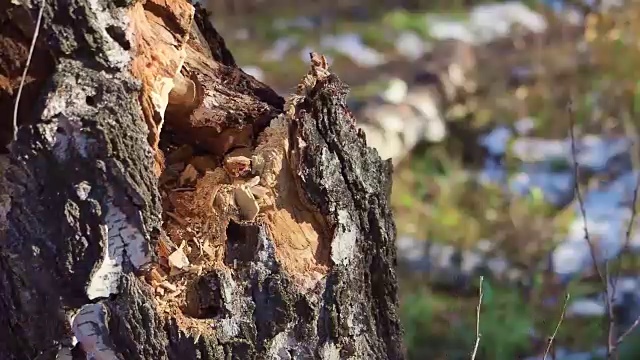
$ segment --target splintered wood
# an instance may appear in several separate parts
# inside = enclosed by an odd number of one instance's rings
[[[328,272],[330,239],[332,235],[331,227],[326,219],[302,198],[297,179],[299,169],[292,167],[290,142],[293,138],[299,148],[302,141],[293,132],[294,111],[272,118],[270,125],[258,136],[255,147],[240,146],[220,157],[215,155],[195,155],[193,148],[185,145],[167,154],[167,168],[161,178],[165,200],[165,228],[168,238],[161,242],[159,267],[155,270],[160,276],[153,281],[159,294],[172,294],[164,283],[170,274],[193,274],[213,268],[228,267],[234,268],[235,264],[226,262],[227,243],[229,239],[228,227],[231,222],[238,224],[255,224],[265,229],[275,251],[275,257],[282,269],[303,288],[311,287]],[[329,74],[325,58],[312,53],[312,67],[289,102],[294,108],[317,83]],[[183,289],[179,281],[175,291]]]
[[[311,66],[310,70],[303,78],[301,82],[297,85],[295,93],[290,95],[285,104],[285,109],[289,117],[294,118],[297,104],[301,102],[309,93],[313,89],[319,80],[320,81],[325,80],[330,74],[328,67],[328,62],[325,56],[312,51],[310,54]]]
[[[219,167],[204,169],[191,189],[183,187],[185,178],[192,179],[195,166],[187,164],[182,173],[174,175],[175,188],[168,187],[166,197],[166,232],[173,245],[164,246],[165,259],[161,259],[161,265],[172,271],[188,269],[193,263],[207,267],[224,266],[224,258],[228,224],[232,221],[239,223],[256,223],[265,226],[275,244],[276,256],[286,270],[303,283],[310,277],[316,279],[327,271],[327,258],[319,259],[316,254],[321,241],[321,234],[326,233],[317,215],[304,206],[298,198],[298,191],[287,159],[289,132],[288,120],[284,115],[272,120],[272,125],[258,137],[258,146],[252,151],[248,147],[234,150],[222,159]],[[170,154],[168,159],[180,158]],[[169,162],[168,169],[175,165]]]
[[[169,94],[176,86],[174,79],[183,79],[179,74],[186,57],[185,47],[189,36],[189,31],[192,25],[194,14],[194,7],[186,1],[147,0],[136,4],[130,8],[131,30],[135,34],[134,45],[135,56],[132,62],[132,74],[142,82],[140,102],[149,133],[148,140],[154,151],[156,158],[155,171],[159,175],[163,169],[164,163],[162,154],[158,147],[160,132],[164,122],[164,114],[169,101]],[[187,97],[192,89],[182,81],[178,85],[181,97]]]

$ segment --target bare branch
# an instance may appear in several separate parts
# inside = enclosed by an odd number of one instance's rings
[[[566,311],[567,306],[570,298],[570,294],[568,292],[565,297],[565,299],[560,317],[555,329],[552,335],[549,339],[547,347],[545,351],[542,359],[545,360],[551,349],[560,327],[564,319],[564,318]]]
[[[569,122],[569,130],[574,173],[574,183],[575,191],[579,206],[583,222],[584,232],[584,237],[590,249],[590,253],[593,263],[594,268],[600,279],[603,286],[603,290],[605,298],[605,305],[607,309],[607,316],[609,321],[607,343],[607,359],[611,358],[612,351],[614,346],[611,339],[615,330],[614,328],[613,309],[612,305],[613,299],[611,299],[609,291],[609,276],[608,261],[605,261],[605,276],[598,265],[596,254],[596,247],[589,235],[586,210],[584,202],[579,186],[579,164],[577,158],[577,150],[574,130],[575,124],[575,115],[572,101],[570,101],[567,107]]]
[[[26,78],[32,58],[35,47],[39,33],[42,21],[42,17],[44,12],[45,4],[45,0],[41,0],[41,6],[38,15],[33,36],[28,55],[23,72],[15,102],[13,116],[13,141],[17,140],[18,122],[18,115],[19,105]]]
[[[481,334],[480,331],[480,315],[483,296],[483,285],[484,277],[480,275],[479,294],[479,298],[477,307],[476,322],[476,339],[473,352],[472,355],[471,360],[475,360],[477,353],[480,341]]]

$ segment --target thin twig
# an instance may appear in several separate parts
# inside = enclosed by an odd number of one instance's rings
[[[549,339],[546,350],[545,351],[542,359],[545,360],[551,349],[553,342],[555,339],[562,323],[563,322],[566,311],[567,306],[570,298],[570,294],[568,292],[565,297],[565,299],[560,317],[555,329],[552,335]]]
[[[16,99],[14,106],[13,119],[13,141],[16,141],[17,137],[18,127],[18,114],[19,104],[26,77],[29,69],[35,47],[37,39],[40,29],[45,6],[45,0],[41,0],[41,7],[39,11],[37,20],[33,36],[28,55],[27,59],[20,83]]]
[[[607,359],[612,359],[615,352],[614,340],[615,342],[615,316],[613,306],[615,294],[615,286],[611,280],[611,274],[609,264],[606,260],[605,265],[606,290],[605,293],[606,299],[605,303],[607,311],[608,322],[607,351]],[[611,289],[607,288],[610,284]]]
[[[472,355],[471,360],[475,360],[477,353],[480,341],[481,334],[480,331],[480,315],[483,296],[483,285],[484,277],[480,275],[479,294],[479,298],[477,307],[476,322],[476,339],[473,352]]]
[[[633,123],[627,116],[622,119],[626,137],[634,139],[630,150],[632,165],[632,169],[636,169],[640,168],[640,160],[638,157],[639,151],[638,142],[639,136],[637,129]],[[632,197],[631,208],[631,213],[629,221],[627,225],[623,246],[621,252],[625,252],[628,251],[637,212],[638,191],[640,186],[640,174],[637,174]],[[609,276],[609,280],[611,287],[610,293],[612,294],[611,302],[615,302],[615,298],[617,284],[621,271],[621,266],[617,266],[613,275]],[[615,337],[613,332],[609,332],[609,342],[613,343]],[[618,347],[617,342],[612,347],[612,351],[617,354],[616,348]],[[610,309],[610,318],[614,317]],[[636,113],[635,105],[633,112]]]
[[[577,158],[577,152],[576,141],[574,131],[575,121],[572,101],[570,101],[567,107],[568,111],[570,140],[571,144],[571,153],[573,162],[574,178],[574,186],[583,222],[584,237],[590,248],[590,252],[595,270],[603,284],[606,286],[606,281],[597,263],[595,246],[591,240],[588,229],[587,222],[587,217],[586,210],[579,186],[579,164]]]
[[[628,249],[637,212],[638,191],[640,187],[640,174],[638,174],[634,188],[631,207],[631,216],[626,230],[623,251]],[[640,159],[638,159],[638,139],[640,138],[636,126],[627,118],[624,119],[625,133],[628,137],[635,139],[632,146],[631,153],[633,168],[638,168],[640,165]],[[623,334],[619,336],[614,345],[612,351],[617,354],[618,347],[620,346],[626,337],[640,325],[640,316],[635,321]],[[612,292],[615,293],[615,289],[620,272],[620,267],[618,267],[612,285]],[[636,113],[638,109],[634,109],[634,113]]]
[[[631,147],[631,157],[633,168],[639,169],[640,164],[640,160],[638,157],[639,152],[638,139],[640,139],[637,129],[631,120],[627,118],[624,119],[625,135],[628,137],[634,139]],[[631,216],[625,234],[625,243],[623,249],[626,250],[628,249],[632,233],[634,223],[637,212],[638,191],[640,187],[640,174],[637,175],[632,197],[631,212]],[[619,268],[618,270],[616,278],[619,276]]]
[[[625,116],[622,120],[625,136],[630,139],[634,139],[630,148],[630,153],[632,169],[640,169],[640,148],[637,140],[640,139],[637,129],[629,117]],[[630,218],[627,224],[622,252],[628,251],[637,212],[638,191],[640,187],[640,176],[636,176],[632,197]],[[616,290],[617,282],[620,276],[621,270],[621,266],[617,266],[614,272],[611,276],[611,293],[615,294]],[[637,113],[637,110],[634,105],[633,113]]]
[[[640,324],[640,317],[638,317],[634,322],[617,340],[615,344],[616,351],[619,346],[620,346],[627,336],[631,334]]]
[[[573,103],[571,100],[567,106],[569,122],[569,130],[571,146],[571,153],[573,162],[575,190],[583,222],[584,237],[589,247],[594,268],[602,283],[605,299],[605,304],[608,311],[607,316],[609,321],[607,341],[607,359],[611,358],[613,347],[612,338],[614,332],[612,300],[609,295],[608,261],[605,261],[605,265],[607,276],[603,275],[598,264],[596,256],[596,248],[589,235],[586,210],[584,200],[580,191],[579,182],[579,164],[577,158],[577,154],[576,141],[574,132],[575,122],[573,107]]]

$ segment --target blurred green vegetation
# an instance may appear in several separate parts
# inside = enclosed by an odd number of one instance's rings
[[[584,39],[592,49],[588,54],[577,53],[576,45],[552,47],[530,46],[520,50],[524,64],[533,66],[567,64],[560,72],[546,71],[531,85],[511,89],[505,86],[505,69],[512,65],[499,62],[503,55],[497,54],[495,67],[482,69],[489,82],[496,85],[479,98],[475,118],[467,124],[476,135],[490,126],[496,118],[508,126],[524,116],[535,118],[534,137],[559,138],[567,137],[568,125],[567,104],[571,99],[576,107],[575,120],[583,132],[621,133],[636,137],[640,102],[640,4],[634,3],[621,11],[587,18]],[[535,189],[525,197],[506,197],[503,191],[492,185],[478,185],[468,174],[469,162],[462,149],[478,139],[453,137],[443,144],[421,147],[395,169],[392,202],[399,233],[468,248],[481,239],[491,239],[510,260],[532,271],[564,235],[575,215],[569,208],[557,209],[545,202],[542,192]],[[547,274],[535,273],[532,287],[527,295],[519,289],[485,279],[480,323],[481,339],[478,359],[511,360],[542,352],[559,319],[565,292],[575,299],[599,289],[598,282],[575,281],[566,288],[558,288]],[[430,40],[424,13],[396,10],[383,12],[367,21],[340,18],[328,29],[321,31],[275,28],[271,17],[252,21],[254,36],[249,40],[236,40],[224,34],[239,63],[257,65],[267,72],[266,82],[282,89],[292,88],[306,71],[307,66],[298,55],[303,46],[318,46],[321,35],[352,32],[360,34],[366,44],[392,57],[397,56],[392,41],[395,35],[405,31],[415,32],[426,40]],[[407,274],[401,281],[401,311],[405,333],[405,345],[409,359],[469,359],[476,336],[475,331],[477,296],[432,290],[427,280]],[[558,345],[588,352],[605,343],[606,320],[565,318],[554,342]],[[285,37],[296,38],[298,43],[283,61],[265,60],[262,55],[276,40]],[[373,95],[385,84],[373,79],[367,79],[363,85],[353,87],[351,97],[362,98]],[[640,353],[640,343],[634,335],[621,349],[621,359],[636,359]],[[334,58],[333,68],[339,74],[353,72],[353,63],[346,57],[330,53]],[[638,273],[638,260],[622,259],[611,266]],[[464,9],[456,3],[441,12],[453,18],[464,18]],[[508,152],[505,162],[508,169],[516,169],[520,162]],[[579,64],[580,57],[590,57],[593,65],[586,67]],[[550,306],[543,301],[551,297],[558,300]],[[640,155],[636,148],[634,157]]]
[[[397,172],[394,185],[393,202],[400,231],[422,238],[468,246],[475,241],[488,237],[498,242],[511,260],[531,264],[540,259],[566,232],[568,223],[576,216],[569,210],[552,208],[536,190],[524,198],[507,199],[493,187],[472,185],[463,175],[465,171],[461,153],[452,152],[446,145],[433,146],[414,155]],[[561,80],[550,76],[527,88],[525,100],[514,93],[501,94],[526,109],[526,113],[504,110],[495,106],[495,99],[481,99],[491,118],[498,117],[507,123],[528,115],[536,119],[536,128],[533,135],[549,138],[565,137],[568,129],[567,104],[571,98],[576,107],[575,120],[582,131],[597,133],[620,133],[636,137],[640,104],[640,24],[640,4],[635,3],[615,13],[588,17],[584,37],[592,49],[591,54],[594,66],[588,68],[577,68]],[[551,335],[560,317],[563,295],[557,292],[570,292],[572,299],[599,291],[601,284],[575,280],[567,289],[558,289],[541,274],[537,274],[532,293],[539,295],[526,297],[520,290],[485,281],[480,330],[482,334],[478,358],[484,359],[509,360],[544,351],[544,341],[536,343],[531,331],[535,329],[538,338],[544,340]],[[407,343],[409,359],[469,359],[475,337],[475,314],[478,297],[464,299],[456,294],[435,295],[424,290],[415,290],[403,295],[404,325],[407,330]],[[589,351],[605,344],[607,327],[605,319],[579,319],[565,318],[554,343],[576,350]],[[620,349],[620,359],[637,359],[640,353],[637,330]],[[638,274],[638,259],[623,258],[611,264],[611,268]],[[437,323],[437,314],[446,313],[453,310],[462,324],[450,320]],[[543,297],[554,293],[557,300],[552,308],[543,305]],[[445,327],[446,339],[439,338],[434,327]],[[517,161],[507,153],[506,164],[517,165]],[[469,349],[465,354],[449,353],[450,349]],[[535,59],[539,50],[531,49],[531,59]],[[634,168],[638,168],[638,160],[634,158]],[[636,149],[633,157],[640,155]]]

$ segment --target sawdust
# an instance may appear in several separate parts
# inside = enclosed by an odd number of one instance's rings
[[[198,175],[193,190],[177,188],[169,191],[167,197],[170,209],[165,209],[167,216],[165,229],[171,243],[180,248],[191,263],[209,268],[224,266],[225,245],[227,240],[227,227],[231,220],[237,223],[255,223],[265,226],[275,246],[276,257],[284,270],[302,285],[308,286],[328,271],[328,247],[320,244],[328,240],[328,232],[320,217],[300,201],[294,178],[288,160],[290,129],[287,117],[283,115],[273,120],[272,124],[258,137],[258,146],[252,151],[246,147],[230,153],[217,168],[205,171],[203,175]],[[178,178],[179,185],[187,172],[192,178],[194,167],[188,166]],[[169,256],[178,249],[172,248],[163,252]],[[184,158],[169,155],[168,159]]]

